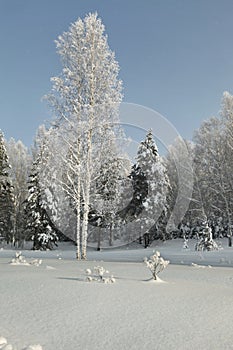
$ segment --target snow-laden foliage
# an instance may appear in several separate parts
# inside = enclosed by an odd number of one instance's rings
[[[170,186],[169,181],[164,163],[161,157],[159,156],[157,147],[153,137],[152,131],[150,129],[146,136],[145,140],[140,143],[137,154],[135,169],[136,172],[140,172],[144,175],[148,185],[148,193],[142,204],[143,206],[143,210],[142,214],[139,218],[141,226],[142,235],[146,234],[147,242],[145,242],[145,247],[151,242],[154,231],[157,231],[157,226],[161,217],[165,215],[167,211],[167,199],[168,191]],[[164,228],[159,231],[163,232]]]
[[[93,272],[90,268],[86,269],[86,276],[87,274],[86,281],[89,282],[99,282],[107,284],[115,283],[116,281],[112,274],[109,277],[109,271],[104,268],[105,267],[99,266],[95,266],[93,270]]]
[[[159,272],[160,273],[168,266],[169,262],[168,260],[164,260],[160,255],[160,252],[156,251],[154,255],[151,256],[149,260],[146,258],[145,257],[144,261],[147,267],[151,272],[154,280],[157,280],[158,276]]]
[[[11,180],[9,174],[10,169],[10,165],[5,143],[4,137],[2,132],[0,130],[0,235],[7,243],[14,242],[15,232],[15,219],[14,196],[14,192]]]
[[[184,140],[179,136],[169,148],[165,160],[166,169],[169,180],[170,186],[168,194],[168,220],[167,224],[169,231],[176,231],[183,219],[189,207],[192,196],[193,188],[193,159],[192,155],[193,151],[191,144],[186,140]]]
[[[208,225],[208,223],[204,223],[201,232],[201,236],[195,246],[195,250],[200,251],[207,251],[218,250],[219,248],[218,244],[213,240],[212,234],[212,230]]]
[[[83,20],[79,19],[71,25],[68,31],[59,36],[56,42],[63,66],[61,75],[52,79],[53,86],[51,94],[47,96],[48,101],[56,116],[55,122],[57,138],[62,146],[53,161],[65,170],[64,177],[58,180],[62,188],[70,198],[76,214],[76,231],[77,259],[86,259],[86,254],[88,230],[88,224],[91,202],[91,185],[95,178],[96,170],[102,166],[102,151],[107,147],[106,128],[115,129],[114,125],[118,122],[118,108],[122,98],[122,85],[118,78],[119,66],[115,59],[114,54],[110,49],[107,42],[107,37],[104,33],[104,26],[96,14],[89,14]],[[54,152],[57,149],[53,147]]]
[[[52,223],[46,210],[47,205],[44,201],[43,189],[41,187],[39,176],[40,168],[43,167],[43,148],[41,148],[39,154],[38,152],[37,158],[33,163],[31,172],[29,177],[28,192],[29,192],[28,197],[26,201],[25,208],[27,219],[27,227],[29,238],[33,239],[33,249],[40,249],[44,250],[48,249],[52,249],[53,245],[58,241],[58,237],[55,229]]]
[[[27,148],[21,141],[15,141],[12,137],[6,144],[9,160],[11,167],[9,170],[9,174],[13,187],[15,214],[14,218],[15,218],[14,222],[15,226],[14,231],[14,237],[15,245],[22,248],[24,241],[26,238],[25,234],[26,220],[24,210],[24,203],[27,197],[28,193],[28,181],[29,169],[31,166],[31,157]]]

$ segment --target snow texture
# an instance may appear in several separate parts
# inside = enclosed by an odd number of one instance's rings
[[[50,251],[21,251],[27,259],[43,259],[43,264],[38,267],[13,266],[7,263],[14,254],[12,250],[0,249],[0,312],[1,316],[0,327],[0,335],[4,336],[13,346],[13,350],[41,350],[39,346],[30,348],[27,344],[39,344],[45,350],[83,349],[88,350],[116,350],[121,349],[144,350],[149,349],[190,350],[203,349],[207,350],[232,349],[233,335],[229,328],[233,311],[232,299],[233,277],[233,260],[232,249],[227,247],[227,240],[222,241],[222,250],[210,252],[195,252],[195,242],[189,241],[190,251],[182,249],[183,239],[157,243],[157,247],[145,249],[120,249],[97,252],[90,250],[88,254],[88,261],[75,261],[75,247],[64,245],[64,250]],[[150,272],[142,261],[145,255],[150,256],[154,254],[153,249],[160,251],[162,256],[171,262],[163,272],[163,279],[166,283],[151,282],[145,283],[151,277]],[[99,265],[114,274],[117,283],[107,285],[100,283],[85,283],[86,269],[94,271],[94,267]],[[55,268],[47,270],[47,265]],[[201,268],[191,263],[206,267]]]

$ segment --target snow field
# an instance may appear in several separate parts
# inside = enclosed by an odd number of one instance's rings
[[[0,334],[7,338],[18,350],[27,348],[28,344],[40,344],[43,350],[57,350],[74,349],[93,350],[102,349],[115,350],[122,349],[145,350],[149,348],[158,349],[206,349],[232,349],[233,335],[229,328],[233,307],[232,303],[233,269],[224,267],[198,268],[194,266],[170,265],[158,276],[167,283],[151,283],[151,274],[143,262],[138,263],[91,261],[78,262],[74,260],[46,259],[43,252],[43,263],[39,266],[20,266],[10,265],[8,257],[0,258],[0,274],[1,278],[0,291]],[[96,265],[102,266],[113,274],[116,280],[115,284],[89,283],[85,282],[87,268],[93,270]]]

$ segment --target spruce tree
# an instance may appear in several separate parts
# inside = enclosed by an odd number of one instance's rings
[[[52,249],[54,244],[56,244],[58,239],[55,228],[46,210],[47,204],[44,199],[45,198],[40,184],[39,173],[39,168],[41,164],[41,153],[39,155],[32,165],[32,169],[29,178],[28,190],[29,192],[28,197],[26,201],[25,209],[27,217],[27,224],[28,238],[33,239],[33,249],[38,250],[36,249],[44,250],[48,249]]]
[[[9,173],[10,166],[6,149],[3,134],[0,130],[0,234],[8,243],[13,242],[14,238],[14,203],[13,188],[10,180]]]
[[[143,202],[144,212],[141,218],[141,232],[145,239],[145,245],[147,247],[153,237],[154,231],[159,229],[161,231],[163,239],[165,238],[165,227],[162,227],[161,222],[162,218],[164,217],[167,210],[167,197],[169,185],[169,181],[167,176],[165,167],[162,159],[159,155],[157,146],[153,138],[152,130],[149,130],[144,141],[141,142],[138,149],[135,168],[135,171],[140,172],[145,176],[148,186],[148,194]]]

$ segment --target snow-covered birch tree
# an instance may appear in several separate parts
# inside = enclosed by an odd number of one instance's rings
[[[88,220],[90,208],[90,198],[91,184],[94,174],[93,163],[98,164],[97,160],[100,154],[101,147],[98,143],[99,136],[104,132],[106,124],[111,126],[118,121],[118,106],[122,99],[121,88],[121,83],[118,79],[119,66],[115,59],[114,53],[110,49],[107,42],[107,37],[104,33],[105,28],[95,12],[86,16],[84,20],[79,19],[71,25],[68,32],[64,32],[56,41],[57,49],[63,65],[62,74],[58,77],[52,78],[53,86],[51,94],[47,96],[50,105],[55,112],[57,132],[61,130],[60,137],[68,152],[72,151],[72,156],[67,158],[65,162],[68,168],[75,172],[77,181],[71,179],[69,189],[64,187],[67,193],[75,200],[77,216],[77,259],[86,259]],[[80,215],[82,209],[82,218]]]

